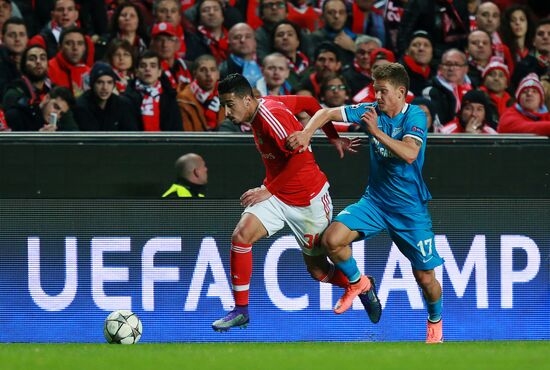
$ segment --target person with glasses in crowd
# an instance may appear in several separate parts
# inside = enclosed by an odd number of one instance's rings
[[[350,101],[350,91],[345,79],[342,75],[336,74],[331,74],[325,78],[325,79],[321,85],[321,93],[320,100],[322,108],[330,108],[342,106],[348,104]],[[332,122],[338,132],[353,132],[360,131],[361,129],[360,125],[354,123],[344,122]]]
[[[432,86],[427,88],[423,91],[423,95],[431,100],[435,109],[439,121],[443,126],[455,118],[460,109],[460,103],[464,95],[473,88],[467,74],[468,68],[467,57],[463,52],[457,49],[449,49],[443,55],[438,69],[438,73],[432,80]]]

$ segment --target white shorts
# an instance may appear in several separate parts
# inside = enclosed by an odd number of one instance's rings
[[[302,207],[287,205],[275,196],[273,196],[261,202],[246,208],[243,213],[250,213],[255,215],[261,222],[268,232],[268,237],[274,234],[283,228],[285,223],[289,226],[304,254],[313,256],[326,254],[324,250],[320,245],[320,241],[322,233],[328,226],[332,218],[333,207],[331,198],[328,191],[329,185],[327,182],[317,196],[312,199],[309,206]]]

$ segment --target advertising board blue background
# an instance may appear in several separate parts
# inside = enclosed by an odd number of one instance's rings
[[[247,330],[235,330],[222,334],[213,332],[210,325],[232,307],[229,274],[229,246],[231,233],[242,211],[237,201],[201,199],[180,201],[94,200],[0,200],[0,342],[103,342],[102,322],[111,310],[131,309],[143,320],[143,342],[224,341],[382,341],[423,340],[425,336],[426,310],[409,265],[385,233],[367,241],[354,243],[353,250],[360,269],[376,278],[384,309],[380,323],[373,326],[359,304],[343,315],[335,315],[331,308],[343,290],[312,280],[306,272],[298,247],[288,229],[253,245],[254,265],[251,286],[251,323]],[[437,248],[446,261],[444,267],[436,271],[442,279],[444,299],[444,334],[446,340],[485,340],[550,339],[550,200],[442,200],[430,202]],[[336,212],[355,200],[334,200]]]

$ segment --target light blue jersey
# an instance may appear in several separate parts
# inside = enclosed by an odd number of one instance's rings
[[[418,106],[406,104],[401,112],[396,116],[392,118],[379,110],[376,103],[363,103],[354,105],[343,106],[341,110],[344,121],[360,124],[364,129],[366,125],[360,118],[372,106],[376,107],[376,111],[378,115],[378,128],[395,140],[401,140],[408,135],[422,142],[422,146],[415,161],[410,165],[395,155],[375,138],[369,134],[370,150],[370,172],[368,185],[365,192],[365,196],[371,199],[384,211],[399,213],[412,213],[425,211],[426,203],[432,198],[422,178],[422,170],[427,137],[427,119],[425,114]]]

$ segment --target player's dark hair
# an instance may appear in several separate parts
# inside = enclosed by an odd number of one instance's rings
[[[402,64],[396,63],[388,63],[378,67],[373,73],[373,78],[375,81],[379,80],[383,80],[387,81],[396,87],[404,86],[408,92],[410,83],[409,77],[405,69]]]
[[[242,97],[249,96],[254,97],[253,91],[251,86],[247,79],[239,74],[235,73],[229,75],[219,82],[218,89],[219,95],[228,94],[232,93],[242,98]]]

